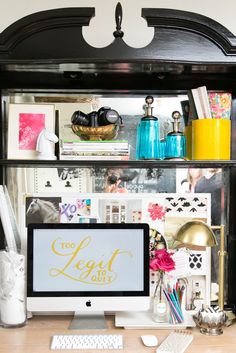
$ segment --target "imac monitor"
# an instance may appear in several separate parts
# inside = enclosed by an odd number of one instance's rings
[[[27,310],[34,312],[72,312],[89,313],[98,312],[134,311],[147,310],[149,306],[149,226],[145,224],[121,224],[85,223],[83,224],[29,224],[28,229],[27,266]]]

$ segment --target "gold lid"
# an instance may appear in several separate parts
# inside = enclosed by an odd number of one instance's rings
[[[153,117],[152,115],[153,107],[151,107],[151,103],[152,104],[154,100],[152,96],[147,96],[145,100],[147,104],[146,109],[146,116],[149,117]]]
[[[180,121],[181,115],[179,111],[175,111],[172,113],[172,117],[174,120],[173,124],[172,122],[173,126],[173,132],[177,133],[181,131],[179,131]]]

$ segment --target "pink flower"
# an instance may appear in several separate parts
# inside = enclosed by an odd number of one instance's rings
[[[165,209],[164,207],[157,204],[155,204],[151,203],[150,205],[149,203],[148,211],[152,220],[155,221],[156,219],[160,219],[161,220],[165,215]]]
[[[155,256],[150,262],[150,269],[154,271],[167,272],[168,272],[175,269],[175,263],[173,259],[172,260],[173,253],[169,253],[166,249],[159,249],[155,251]]]

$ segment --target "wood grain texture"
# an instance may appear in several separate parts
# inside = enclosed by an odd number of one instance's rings
[[[121,352],[128,353],[140,353],[145,352],[154,353],[156,348],[148,348],[143,345],[140,338],[141,334],[152,334],[157,336],[160,343],[163,341],[170,331],[171,330],[159,330],[155,329],[151,330],[127,330],[120,328],[114,328],[113,317],[107,317],[108,326],[108,330],[103,331],[93,330],[70,330],[69,332],[67,328],[71,320],[71,317],[53,316],[51,317],[45,316],[35,317],[27,322],[27,325],[21,328],[11,329],[0,328],[0,338],[1,344],[0,349],[0,353],[42,353],[51,352],[49,347],[50,345],[51,336],[55,334],[91,334],[95,333],[102,334],[106,333],[113,334],[123,334],[124,348]],[[224,329],[223,335],[214,337],[202,335],[196,327],[192,331],[194,339],[187,351],[190,353],[228,353],[235,352],[236,340],[236,324]],[[91,353],[91,350],[83,350],[84,353]],[[110,350],[104,350],[104,352],[108,352]]]

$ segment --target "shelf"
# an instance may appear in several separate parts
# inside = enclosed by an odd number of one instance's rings
[[[128,161],[106,160],[99,161],[99,160],[92,161],[92,160],[87,161],[71,160],[10,160],[0,159],[0,165],[4,166],[13,167],[30,167],[34,168],[47,167],[61,167],[65,166],[78,167],[78,166],[83,167],[111,167],[134,168],[190,168],[188,167],[208,168],[210,167],[219,168],[236,167],[236,160],[223,160],[219,161],[211,160],[187,161],[167,160],[162,161],[158,160],[132,160]]]

